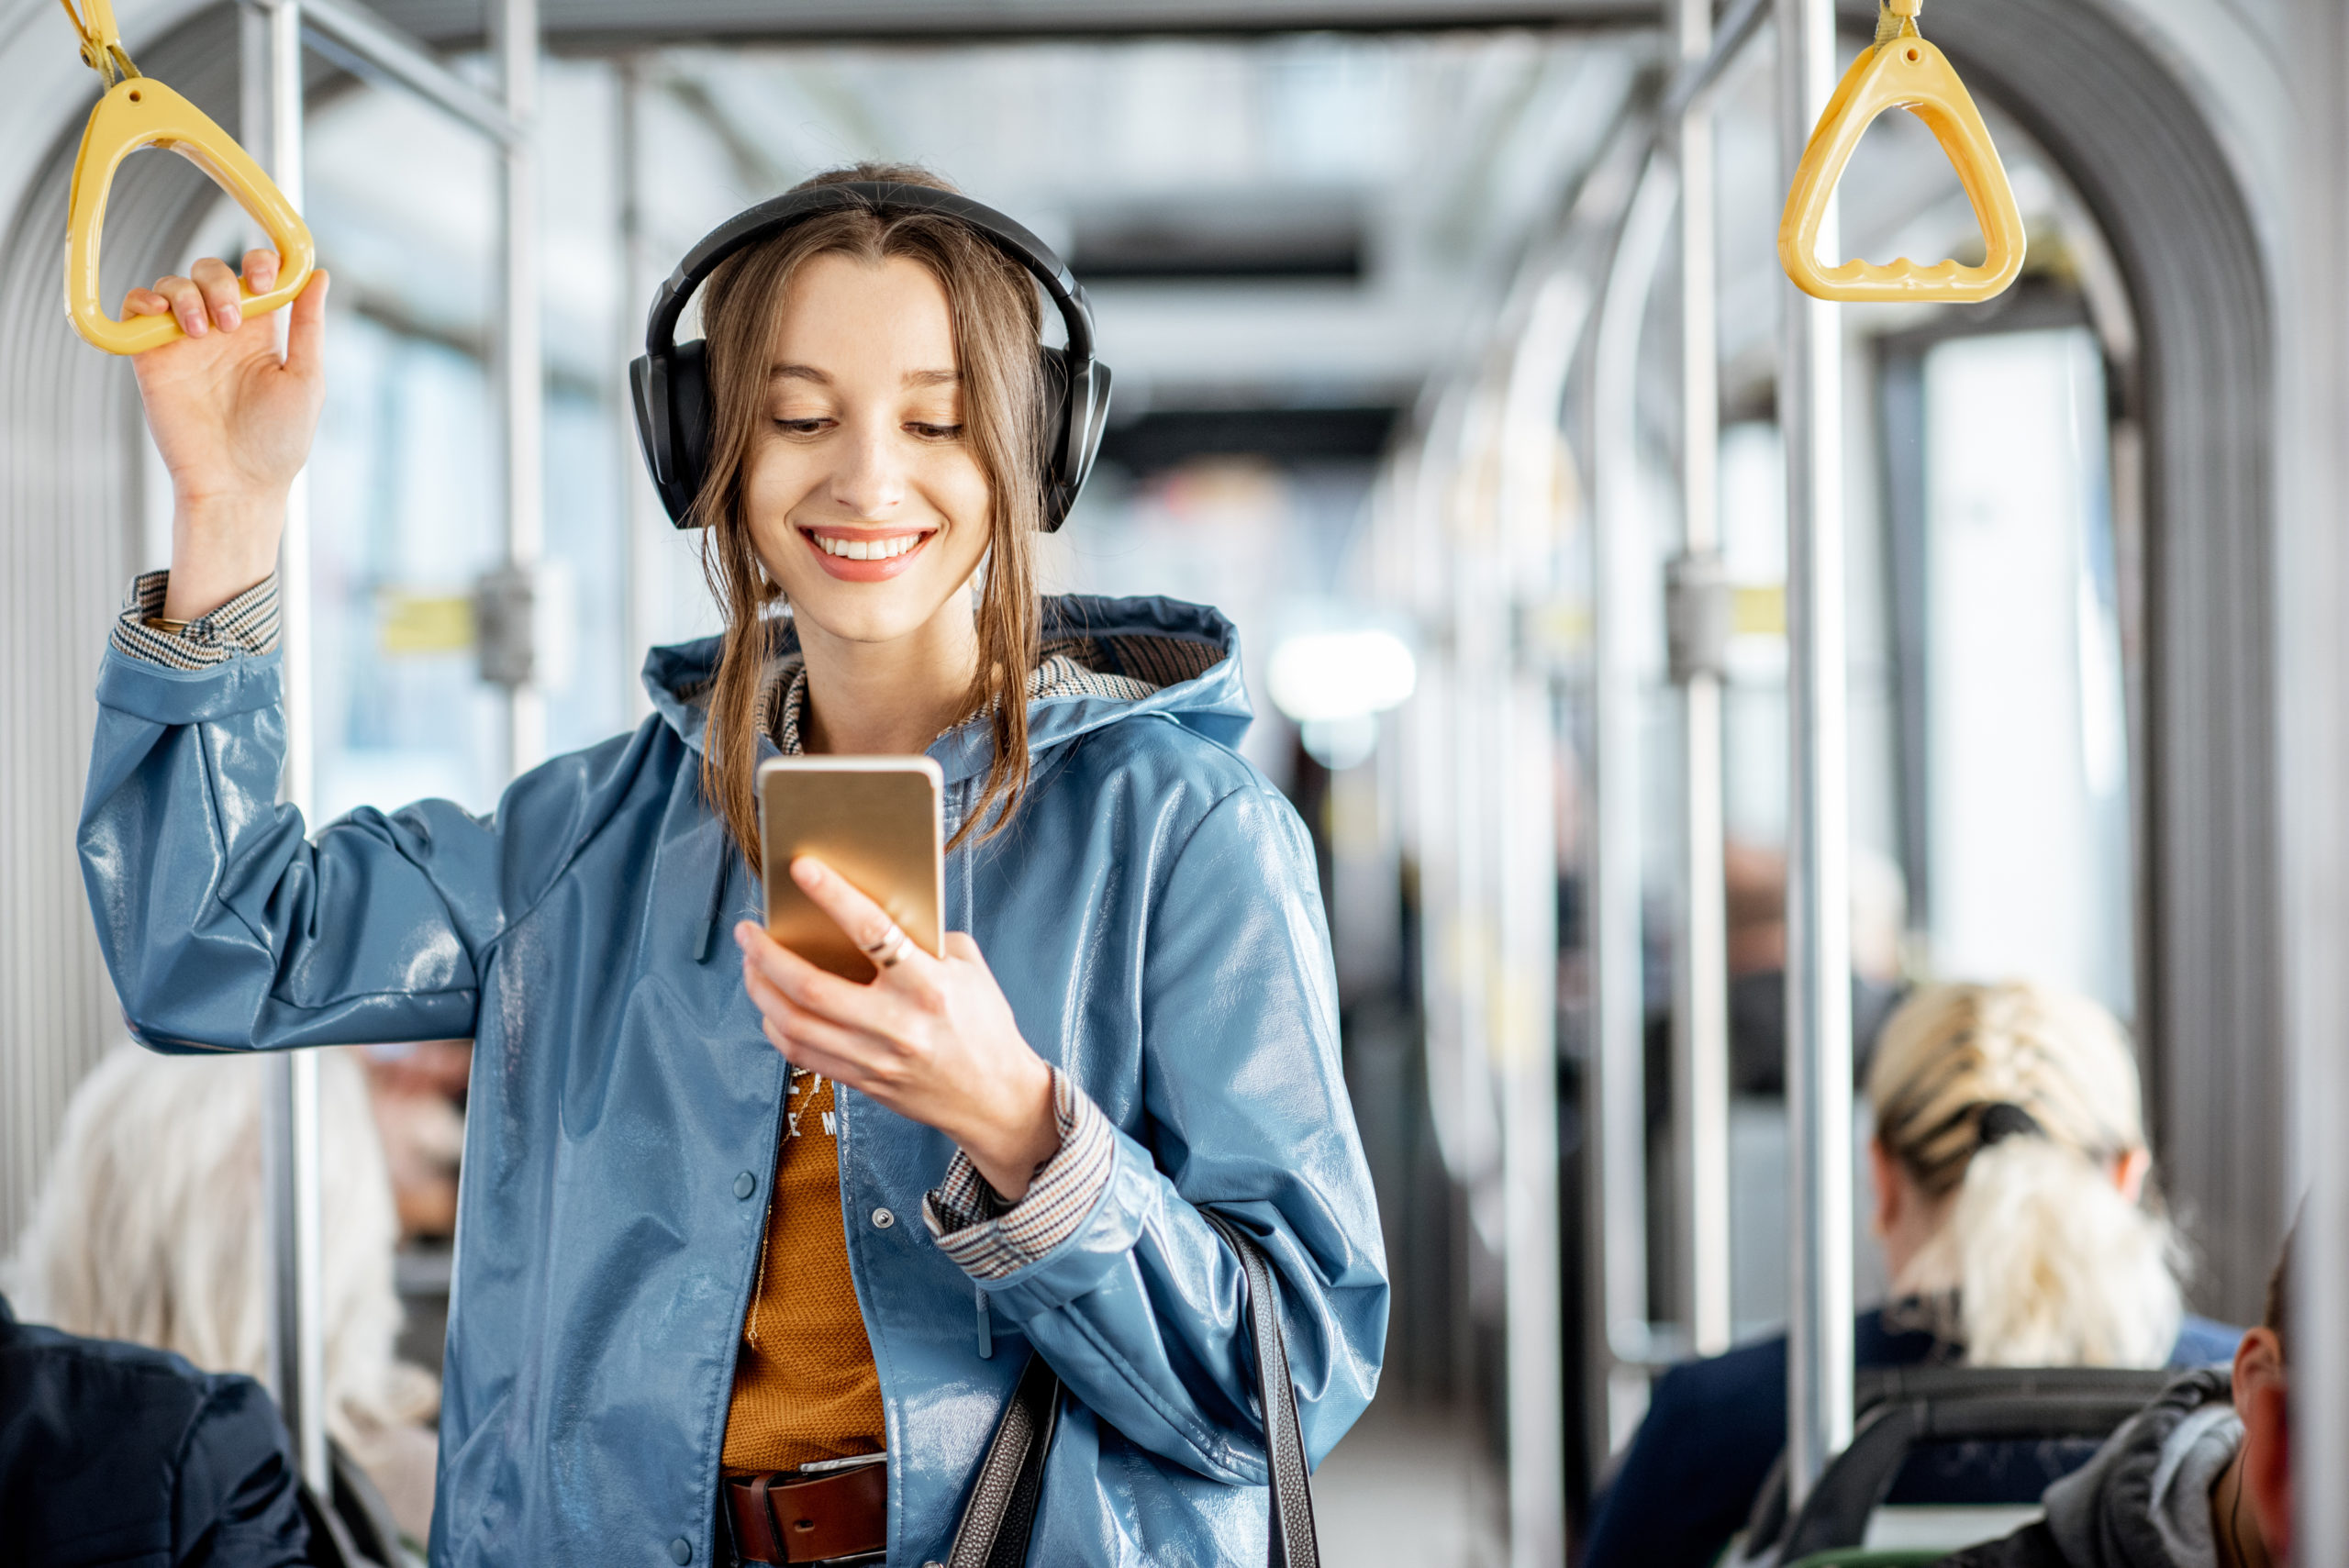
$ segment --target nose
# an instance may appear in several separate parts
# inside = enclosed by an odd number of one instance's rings
[[[833,504],[855,517],[883,521],[895,514],[904,500],[908,488],[906,466],[891,429],[877,422],[860,422],[850,438],[837,446],[838,462],[831,477],[830,496]]]

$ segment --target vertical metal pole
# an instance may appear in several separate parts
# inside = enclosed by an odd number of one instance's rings
[[[2289,8],[2301,134],[2292,225],[2290,331],[2281,334],[2288,390],[2279,400],[2283,490],[2277,506],[2277,710],[2294,717],[2281,728],[2278,762],[2287,976],[2296,1140],[2294,1184],[2305,1193],[2294,1243],[2290,1416],[2296,1517],[2292,1561],[2311,1565],[2349,1562],[2349,1145],[2340,1134],[2349,1120],[2349,982],[2340,957],[2349,947],[2349,529],[2343,500],[2349,467],[2336,435],[2349,413],[2349,306],[2338,284],[2339,256],[2349,242],[2349,111],[2337,88],[2349,60],[2349,14],[2333,0],[2302,0]]]
[[[1787,1472],[1790,1496],[1798,1504],[1852,1433],[1854,1385],[1852,1129],[1845,602],[1840,337],[1837,309],[1781,282],[1785,316],[1777,402],[1787,485],[1790,778],[1787,858],[1787,1034],[1791,1273]],[[1780,116],[1785,175],[1788,182],[1835,83],[1832,0],[1776,0],[1781,78]],[[1840,244],[1832,207],[1820,228],[1823,247]]]
[[[616,65],[615,155],[624,291],[619,314],[620,364],[624,367],[642,351],[643,314],[658,277],[643,212],[641,139],[642,132],[643,68],[640,58],[623,55]],[[625,604],[627,645],[631,659],[641,658],[655,633],[657,592],[666,587],[658,555],[673,529],[659,507],[641,463],[629,399],[620,398],[618,436],[627,543]],[[623,671],[631,717],[640,721],[651,712],[650,695],[631,668]]]
[[[1508,1382],[1509,1561],[1512,1568],[1553,1568],[1564,1556],[1564,1420],[1559,1230],[1554,973],[1557,960],[1553,701],[1550,671],[1546,665],[1520,669],[1508,684],[1500,768],[1516,842],[1499,870],[1506,961],[1500,1029],[1506,1251],[1504,1278]]]
[[[1599,300],[1591,372],[1590,470],[1594,502],[1592,684],[1594,768],[1590,915],[1593,1026],[1590,1138],[1598,1239],[1598,1307],[1604,1339],[1606,1451],[1622,1443],[1643,1411],[1653,1350],[1650,1332],[1643,910],[1642,672],[1637,638],[1654,586],[1642,495],[1637,424],[1639,348],[1648,301],[1676,202],[1669,167],[1653,159],[1645,164],[1623,219]]]
[[[271,1259],[271,1347],[273,1389],[295,1443],[303,1476],[323,1497],[329,1488],[325,1414],[318,1060],[307,1051],[265,1056],[262,1070],[262,1194]],[[303,93],[300,8],[296,0],[273,0],[263,9],[240,11],[241,117],[245,145],[259,151],[273,179],[298,209],[303,201]],[[297,477],[289,494],[280,559],[281,659],[287,744],[284,786],[287,798],[308,817],[315,811],[314,619],[306,474]]]
[[[1500,791],[1499,832],[1487,840],[1499,916],[1500,991],[1493,1018],[1502,1126],[1510,1568],[1551,1568],[1564,1558],[1564,1425],[1558,1181],[1555,974],[1558,957],[1554,660],[1550,648],[1521,633],[1505,661],[1491,762]],[[1581,308],[1572,279],[1555,274],[1538,288],[1511,362],[1502,410],[1499,547],[1486,569],[1486,602],[1501,627],[1520,627],[1556,592],[1559,526],[1555,507],[1559,415]]]
[[[501,422],[507,570],[521,585],[531,584],[543,550],[544,466],[543,351],[540,306],[538,169],[536,141],[540,39],[537,0],[491,0],[490,20],[505,107],[523,133],[504,145],[501,169],[500,313],[495,376]],[[534,675],[509,688],[506,760],[509,777],[537,764],[547,752],[544,698]]]
[[[1699,1355],[1726,1351],[1731,1338],[1729,1136],[1729,1034],[1725,893],[1722,670],[1709,660],[1690,664],[1681,684],[1685,785],[1675,1029],[1674,1121],[1678,1159],[1676,1234],[1691,1347]],[[1698,94],[1677,127],[1681,195],[1679,266],[1682,377],[1683,580],[1688,591],[1722,594],[1717,494],[1718,417],[1713,121],[1709,95]],[[1677,43],[1684,62],[1705,59],[1712,42],[1712,0],[1677,0]]]

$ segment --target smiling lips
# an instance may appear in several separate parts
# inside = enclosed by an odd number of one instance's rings
[[[917,528],[888,530],[845,528],[803,528],[799,530],[827,573],[837,579],[859,582],[885,581],[907,570],[936,530]]]

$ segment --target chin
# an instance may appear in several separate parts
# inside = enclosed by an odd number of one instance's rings
[[[786,590],[795,620],[803,627],[812,625],[841,641],[874,644],[886,643],[917,633],[936,613],[943,600],[901,594],[885,595],[890,602],[874,602],[883,595],[847,595],[820,589],[802,596]]]

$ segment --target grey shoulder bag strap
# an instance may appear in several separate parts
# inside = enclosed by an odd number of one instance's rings
[[[1019,1568],[1025,1563],[1061,1392],[1060,1382],[1041,1355],[1031,1355],[992,1439],[948,1557],[946,1568]],[[1256,1360],[1259,1402],[1264,1424],[1271,1496],[1268,1568],[1319,1568],[1310,1479],[1279,1318],[1277,1286],[1270,1266],[1256,1243],[1224,1217],[1208,1211],[1204,1216],[1232,1247],[1242,1266],[1246,1308]]]

